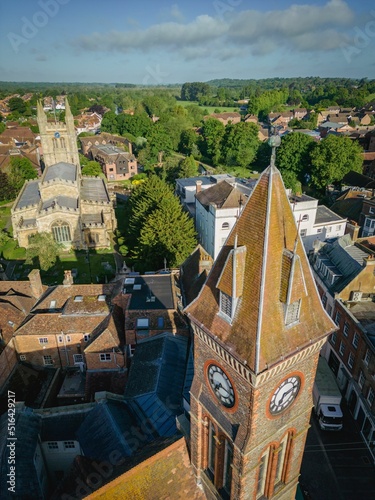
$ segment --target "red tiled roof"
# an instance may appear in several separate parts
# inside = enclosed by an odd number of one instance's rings
[[[189,305],[186,310],[192,320],[232,347],[240,360],[246,361],[251,370],[258,373],[279,362],[281,353],[290,354],[307,345],[313,340],[324,337],[334,330],[334,324],[322,307],[306,255],[298,233],[296,225],[280,173],[275,167],[271,166],[261,176],[226,243],[215,262],[207,281],[196,300]],[[233,249],[236,236],[238,247],[246,246],[246,255],[242,267],[244,287],[231,324],[219,315],[219,290],[216,286],[229,252]],[[285,311],[286,303],[282,302],[283,294],[289,296],[291,300],[301,299],[300,316],[299,322],[285,326]],[[289,271],[283,265],[283,255],[293,255],[294,265],[291,261]],[[292,280],[290,269],[293,264],[296,271]]]

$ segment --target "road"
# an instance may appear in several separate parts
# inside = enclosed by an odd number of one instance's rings
[[[372,457],[355,426],[355,422],[346,408],[344,408],[344,429],[339,432],[321,431],[314,414],[311,419],[311,427],[308,433],[301,471],[300,482],[303,490],[307,490],[306,498],[313,500],[367,500],[375,497],[375,469]]]

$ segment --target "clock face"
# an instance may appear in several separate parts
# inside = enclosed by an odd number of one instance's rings
[[[54,135],[55,138],[60,138],[60,133],[59,132],[55,132]]]
[[[298,394],[301,384],[301,379],[297,376],[291,376],[286,379],[278,386],[273,395],[271,399],[269,407],[271,414],[276,415],[283,411],[291,405]]]
[[[229,408],[233,408],[235,401],[235,395],[233,387],[228,377],[224,371],[218,366],[214,364],[210,364],[208,368],[208,377],[210,385],[217,398],[224,407]]]

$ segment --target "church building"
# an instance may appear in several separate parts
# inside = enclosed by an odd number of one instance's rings
[[[202,486],[207,498],[217,498],[242,500],[271,498],[287,500],[294,500],[312,407],[312,391],[320,349],[335,326],[322,306],[280,174],[273,161],[260,178],[213,266],[205,284],[197,297],[186,309],[194,331],[194,377],[191,389],[190,408],[190,433],[191,463],[198,484]]]
[[[116,227],[116,221],[113,207],[104,180],[98,177],[84,177],[81,173],[73,116],[66,98],[65,122],[49,122],[41,104],[37,108],[37,117],[40,133],[44,169],[41,178],[25,182],[12,208],[12,215],[13,235],[18,241],[19,247],[28,247],[30,237],[36,233],[47,232],[52,233],[55,240],[68,248],[85,249],[90,247],[101,248],[110,246],[110,235]]]

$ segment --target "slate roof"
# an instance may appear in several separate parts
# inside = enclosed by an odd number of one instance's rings
[[[280,173],[274,166],[270,166],[263,172],[249,198],[219,255],[204,286],[199,295],[185,310],[192,321],[231,347],[233,355],[247,364],[252,371],[259,373],[282,360],[279,353],[291,354],[317,340],[325,337],[335,329],[333,322],[322,307],[320,299],[302,243],[300,239],[292,211]],[[237,307],[231,323],[225,320],[219,313],[220,294],[217,283],[229,253],[233,249],[236,238],[238,248],[246,247],[246,254],[243,265],[242,272],[245,278],[242,296],[238,300]],[[285,325],[285,305],[280,298],[283,282],[286,278],[293,294],[301,299],[299,322]],[[286,251],[296,263],[297,276],[292,280],[284,268],[283,256]]]
[[[141,416],[140,410],[160,436],[168,437],[174,435],[177,431],[174,417],[182,411],[182,397],[187,359],[188,338],[165,333],[145,340],[138,343],[131,365],[128,382],[125,391],[125,397],[135,411]]]
[[[87,416],[78,430],[77,435],[85,456],[97,460],[109,461],[111,454],[116,452],[118,456],[131,456],[145,441],[149,441],[152,437],[147,426],[143,426],[141,431],[139,428],[139,424],[130,407],[125,401],[105,400],[96,405]]]
[[[109,196],[104,183],[103,179],[99,178],[86,177],[82,177],[81,192],[80,191],[81,199],[84,200],[102,202],[109,202]]]
[[[354,197],[356,198],[349,198],[337,200],[331,207],[334,212],[342,216],[354,221],[359,222],[361,211],[362,213],[363,198]]]
[[[51,207],[55,207],[57,205],[61,207],[63,207],[73,209],[77,209],[78,207],[78,200],[77,198],[69,197],[61,195],[59,195],[55,197],[50,199],[43,202],[42,209],[45,210]]]
[[[236,208],[245,203],[246,197],[235,187],[231,184],[226,181],[222,181],[205,190],[200,192],[196,194],[196,198],[204,207],[208,208],[210,204],[214,205],[218,208]]]
[[[61,179],[67,181],[77,181],[77,166],[66,162],[59,162],[48,167],[45,172],[42,178],[42,182],[46,182],[55,179]]]
[[[0,420],[0,484],[1,498],[11,500],[12,498],[23,499],[42,499],[37,475],[34,464],[34,456],[38,442],[38,437],[41,426],[41,418],[38,416],[26,411],[16,411],[15,424],[17,441],[15,446],[16,466],[16,474],[15,478],[16,488],[16,495],[8,492],[7,477],[9,470],[8,458],[9,454],[8,442],[7,421],[7,413],[3,414]]]
[[[25,183],[19,199],[15,208],[22,208],[39,203],[40,199],[39,186],[39,180],[31,181]]]
[[[350,171],[344,176],[342,180],[342,184],[350,186],[361,187],[366,187],[368,184],[373,182],[375,180],[370,177],[354,171]]]
[[[190,255],[181,266],[181,273],[180,273],[182,285],[182,291],[184,299],[184,304],[185,306],[191,303],[197,296],[202,287],[205,282],[213,263],[213,259],[204,249],[201,245],[198,245],[194,251]]]
[[[82,405],[82,408],[76,410],[72,405],[67,412],[62,410],[48,414],[46,410],[43,410],[41,424],[41,431],[40,435],[41,441],[54,441],[77,440],[77,433],[79,428],[87,416],[89,411],[93,409],[93,404]]]
[[[165,275],[159,274],[151,275],[138,276],[134,278],[134,284],[127,284],[127,279],[124,280],[124,293],[131,293],[131,299],[128,308],[130,310],[152,310],[175,309],[174,295],[172,283],[172,274],[167,274]],[[137,285],[141,287],[140,289],[134,289],[134,285]]]

